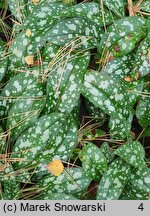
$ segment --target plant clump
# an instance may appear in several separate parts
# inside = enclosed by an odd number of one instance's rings
[[[150,146],[148,140],[150,133],[150,78],[150,1],[104,0],[83,1],[67,0],[7,0],[0,3],[0,125],[0,198],[5,200],[22,199],[55,199],[60,200],[68,199],[123,200],[147,200],[150,196]]]

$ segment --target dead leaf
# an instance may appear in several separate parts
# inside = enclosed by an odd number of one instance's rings
[[[31,56],[27,56],[25,57],[25,61],[27,64],[28,65],[33,65],[34,63],[34,56],[32,54]]]

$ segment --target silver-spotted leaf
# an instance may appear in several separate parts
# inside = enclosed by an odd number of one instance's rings
[[[50,3],[47,1],[43,1],[42,3],[36,6],[32,12],[25,20],[22,27],[25,30],[19,34],[14,40],[10,47],[9,51],[13,54],[10,58],[12,63],[13,62],[16,66],[17,65],[25,64],[25,57],[27,56],[36,54],[37,51],[45,44],[48,39],[49,38],[45,37],[46,33],[53,27],[54,23],[56,23],[59,18],[60,13],[63,9],[67,7],[67,6],[63,4],[58,2],[54,2]],[[30,35],[26,32],[29,32],[30,30]]]
[[[37,183],[37,187],[39,191],[41,191],[44,196],[54,193],[64,193],[70,195],[74,195],[78,198],[80,198],[81,194],[86,190],[90,183],[91,179],[87,178],[83,173],[83,172],[82,168],[66,168],[65,171],[67,172],[63,172],[60,176],[56,177],[51,174],[49,174],[44,177]]]
[[[7,70],[8,64],[8,56],[7,58],[5,54],[6,52],[5,48],[5,44],[0,38],[0,82],[1,82]]]
[[[150,189],[150,169],[147,167],[144,168],[140,167],[138,169],[134,170],[130,176],[129,181],[124,190],[121,196],[121,199],[140,200],[145,200],[149,199]]]
[[[45,195],[40,197],[40,199],[45,200],[77,200],[79,199],[74,196],[70,194],[69,195],[64,193],[52,193],[50,194],[45,194]]]
[[[17,97],[13,104],[9,110],[8,113],[8,117],[6,125],[6,129],[9,130],[10,130],[10,136],[12,141],[16,139],[23,131],[34,123],[37,119],[40,114],[45,103],[45,85],[42,83],[35,82],[31,84],[30,84],[22,94],[21,96]],[[13,83],[17,83],[17,78],[16,81]],[[18,83],[18,88],[19,86],[19,81]]]
[[[118,0],[120,1],[116,0],[110,0],[112,1],[108,0],[103,0],[103,4],[108,8],[110,9],[108,10],[110,10],[115,14],[120,17],[124,17],[125,13],[125,6],[126,4],[124,0]]]
[[[81,92],[82,85],[84,77],[89,61],[89,52],[84,52],[86,53],[82,53],[82,55],[78,54],[68,54],[64,57],[59,55],[59,59],[61,56],[61,61],[57,60],[56,64],[49,69],[49,71],[47,83],[47,101],[46,103],[47,113],[57,111],[62,112],[66,112],[70,113],[73,109],[74,107],[78,105],[78,102]]]
[[[63,10],[61,14],[62,17],[78,17],[85,18],[85,17],[94,23],[100,26],[101,28],[104,24],[105,21],[105,25],[108,25],[112,23],[116,18],[116,17],[113,13],[113,16],[110,11],[104,6],[103,9],[99,6],[99,3],[91,2],[86,2],[82,3],[82,2],[79,4],[77,4],[68,8]],[[104,21],[103,18],[103,14],[104,16]]]
[[[84,18],[78,17],[74,17],[72,18],[67,18],[59,22],[50,30],[46,33],[42,40],[44,41],[47,40],[54,44],[62,46],[72,41],[72,44],[75,40],[76,44],[76,48],[95,48],[100,39],[100,36],[103,31],[97,24],[93,25],[93,22]]]
[[[84,172],[86,176],[92,179],[99,180],[101,174],[102,175],[107,169],[107,162],[105,157],[102,152],[100,148],[99,148],[95,145],[92,143],[86,143],[83,148],[81,153],[82,155],[81,159],[82,161],[82,167]]]
[[[137,16],[134,16],[130,17],[125,17],[116,21],[115,23],[108,28],[106,33],[104,34],[103,34],[102,38],[98,47],[99,52],[103,55],[108,51],[112,53],[110,54],[116,57],[122,56],[130,52],[134,49],[136,45],[146,34],[146,30],[145,19]]]
[[[110,77],[107,73],[102,73],[101,75],[98,71],[94,71],[92,70],[86,74],[84,78],[84,84],[82,90],[82,94],[91,102],[97,107],[101,109],[107,114],[111,116],[110,123],[109,125],[111,129],[111,135],[114,136],[112,135],[118,136],[115,138],[124,139],[130,136],[130,132],[132,116],[131,111],[132,107],[135,103],[138,97],[139,96],[133,93],[132,92],[132,91],[141,90],[143,87],[142,83],[143,81],[142,80],[138,80],[131,83],[126,82],[119,77],[113,76]],[[119,128],[121,123],[122,127],[121,127],[118,132],[118,126]],[[131,93],[129,90],[131,88]]]
[[[70,159],[71,154],[77,143],[77,128],[76,123],[73,117],[70,116],[67,120],[66,118],[65,124],[69,126],[68,127],[66,131],[64,130],[62,131],[66,134],[58,134],[58,136],[57,136],[54,144],[51,144],[50,148],[47,148],[36,157],[36,161],[38,164],[38,171],[37,176],[40,176],[47,172],[44,167],[46,167],[47,164],[54,159],[59,159],[64,161],[68,160],[69,157]]]
[[[16,176],[12,175],[11,174],[13,170],[11,166],[9,166],[4,170],[3,175],[2,181],[3,187],[3,193],[2,195],[4,200],[17,200],[19,198],[20,192],[20,183],[18,181]]]
[[[65,132],[68,128],[68,125],[65,125],[64,129],[62,126],[64,125],[66,119],[64,115],[57,113],[51,113],[53,114],[43,116],[38,119],[35,123],[21,134],[16,141],[12,151],[13,153],[11,157],[14,158],[21,158],[19,162],[14,163],[14,167],[15,167],[19,168],[24,166],[33,162],[36,163],[36,161],[34,161],[35,157],[42,151],[47,149],[46,148],[50,149],[53,145],[57,146],[60,142],[61,144],[62,136],[65,136]]]
[[[136,108],[136,116],[140,124],[143,128],[148,126],[150,123],[150,101],[149,97],[142,97],[141,101],[140,99]]]
[[[113,155],[113,150],[112,150],[107,142],[103,142],[100,148],[100,149],[105,157],[107,161],[107,163],[113,162],[112,161],[115,157],[114,153]]]
[[[141,76],[145,76],[149,74],[150,72],[150,68],[149,53],[150,41],[150,37],[147,36],[139,45],[135,56],[136,56],[134,61],[133,62],[133,66],[132,70],[138,73],[140,77]]]
[[[99,108],[95,107],[94,104],[92,104],[89,100],[85,98],[85,106],[87,111],[89,115],[90,116],[92,117],[94,121],[98,123],[100,125],[104,125],[102,124],[106,121],[107,117],[107,116],[104,112],[104,111]]]
[[[126,161],[126,163],[127,163],[132,166],[136,167],[136,168],[145,166],[145,162],[144,160],[145,156],[145,152],[143,147],[140,142],[136,141],[130,141],[121,146],[116,150],[115,149],[114,154],[118,155],[120,157]]]
[[[119,158],[117,159],[116,159],[109,165],[108,169],[104,175],[102,177],[100,181],[97,193],[97,195],[96,199],[99,200],[118,200],[126,184],[131,173],[130,166],[123,160]]]

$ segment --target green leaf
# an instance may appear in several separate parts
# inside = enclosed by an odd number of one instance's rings
[[[133,62],[133,71],[136,71],[141,76],[145,76],[149,74],[150,72],[149,67],[150,69],[149,56],[148,58],[149,54],[148,55],[149,51],[150,43],[150,38],[146,37],[139,45],[137,51],[135,55],[135,60]]]
[[[146,11],[144,12],[150,13],[150,1],[148,0],[143,1],[140,5],[140,10],[142,11]]]
[[[136,167],[141,167],[145,166],[144,157],[145,159],[145,152],[143,146],[137,141],[130,141],[120,147],[116,150],[115,149],[114,154],[118,155],[120,157],[126,161],[126,163],[130,164],[130,165],[135,167],[138,168]]]
[[[2,104],[3,110],[3,115],[7,115],[7,113],[10,108],[14,103],[19,96],[21,96],[26,89],[30,89],[30,85],[34,83],[37,79],[37,77],[32,74],[31,75],[29,71],[26,71],[26,73],[20,73],[15,76],[10,78],[10,79],[3,89],[1,93],[0,100]]]
[[[106,159],[101,150],[97,146],[92,143],[88,142],[90,143],[85,144],[81,153],[82,157],[81,156],[82,163],[82,167],[85,175],[90,178],[92,179],[99,180],[101,174],[102,174],[106,171],[107,167],[107,163]]]
[[[22,161],[14,163],[14,167],[19,167],[24,166],[34,161],[34,158],[42,151],[47,147],[48,147],[48,143],[52,141],[52,139],[56,146],[60,143],[62,138],[59,136],[60,138],[56,140],[57,134],[64,132],[61,128],[65,120],[65,117],[61,114],[55,113],[51,113],[53,114],[43,116],[38,119],[39,120],[34,123],[34,125],[22,133],[17,140],[12,151],[13,151],[12,158],[22,158],[26,161]]]
[[[119,113],[114,113],[116,114],[115,118],[114,116],[110,116],[109,126],[110,128],[110,133],[111,137],[117,138],[119,139],[123,139],[127,138],[127,139],[131,138],[131,129],[133,117],[132,111],[128,117],[126,117],[118,112]]]
[[[97,107],[101,109],[107,114],[111,116],[109,125],[111,128],[111,135],[115,134],[115,138],[122,139],[126,139],[124,138],[130,137],[130,132],[132,116],[131,111],[132,107],[135,103],[138,97],[138,95],[132,93],[132,91],[141,90],[143,87],[143,83],[142,85],[143,80],[139,80],[131,83],[126,82],[118,77],[114,76],[111,76],[107,74],[101,74],[97,71],[95,71],[91,70],[90,72],[85,75],[83,88],[82,90],[82,94],[91,102]],[[131,88],[131,92],[128,90]]]
[[[103,22],[103,14],[104,12],[104,17],[105,23],[106,25],[110,25],[116,18],[116,16],[112,14],[111,13],[104,5],[103,10],[102,9],[99,5],[99,3],[91,2],[86,2],[82,3],[82,2],[79,4],[77,4],[68,8],[63,10],[61,14],[62,17],[77,17],[86,18],[91,21],[97,25],[100,25],[98,26],[103,27],[104,23]]]
[[[127,103],[128,99],[128,94],[125,90],[126,85],[122,80],[111,77],[110,76],[106,74],[104,75],[100,75],[100,73],[96,71],[91,70],[90,72],[86,74],[84,79],[83,94],[97,107],[101,108],[106,113],[109,115],[115,116],[118,109],[121,112],[127,112],[125,111],[129,109],[129,104]],[[128,114],[128,113],[129,112],[125,113]],[[113,91],[113,96],[112,94]]]
[[[47,175],[40,180],[37,184],[37,190],[41,191],[44,196],[49,196],[50,193],[50,195],[53,193],[64,193],[68,195],[74,195],[78,198],[80,198],[81,194],[85,191],[90,183],[91,180],[84,175],[83,172],[82,168],[65,168],[65,173],[63,170],[63,172],[60,176],[56,177],[50,174]]]
[[[16,142],[12,151],[13,151],[12,158],[22,158],[22,161],[17,162],[13,164],[15,168],[19,168],[31,163],[36,164],[37,162],[46,163],[44,166],[55,156],[57,158],[67,159],[70,153],[74,147],[76,143],[76,136],[77,130],[76,126],[70,118],[60,113],[51,113],[50,115],[46,115],[39,118],[33,125],[33,126],[24,131],[19,137]]]
[[[112,77],[123,78],[129,74],[131,67],[131,63],[132,59],[130,55],[128,55],[126,56],[120,57],[109,62],[104,66],[101,72],[103,75],[107,74],[111,76]]]
[[[106,33],[103,34],[102,38],[98,47],[98,51],[103,55],[106,55],[106,52],[109,51],[112,53],[110,54],[116,57],[122,56],[132,51],[136,45],[146,34],[146,30],[145,19],[137,16],[133,16],[131,17],[126,17],[118,20],[112,25],[108,28]]]
[[[53,58],[55,58],[59,52],[59,46],[56,45],[51,43],[47,43],[42,47],[41,52],[42,63],[39,67],[39,70],[42,66],[42,69],[46,71],[49,68],[53,61]]]
[[[108,169],[104,175],[103,175],[98,188],[96,200],[115,200],[119,199],[120,196],[124,187],[126,184],[131,173],[129,165],[124,161],[121,159],[119,158],[115,160],[109,165]]]
[[[141,137],[143,138],[148,137],[150,136],[150,127],[149,127],[145,129]]]
[[[29,85],[35,83],[33,82],[37,81],[37,75],[31,74],[30,71],[26,71],[26,73],[20,73],[15,76],[10,78],[10,79],[5,86],[2,91],[1,94],[2,99],[6,97],[8,97],[5,99],[9,99],[10,96],[10,102],[11,103],[13,102],[13,98],[11,98],[12,97],[17,97],[21,96],[26,89],[30,88]],[[6,109],[9,109],[10,105],[9,107]]]
[[[149,124],[150,126],[150,100],[147,96],[147,98],[143,96],[142,97],[141,101],[140,99],[136,108],[136,116],[140,124],[143,128],[148,126]]]
[[[106,135],[106,132],[105,131],[98,128],[99,129],[86,128],[86,127],[82,129],[80,133],[82,134],[80,135],[79,136],[79,140],[85,139],[86,140],[92,140],[90,141],[94,140],[98,140],[97,139]]]
[[[28,8],[29,8],[29,4],[32,5],[34,5],[30,2],[27,3],[26,0],[19,0],[21,1],[13,0],[8,0],[9,6],[9,8],[14,17],[21,23],[22,23],[22,22],[28,14],[29,13]]]
[[[100,149],[105,157],[107,161],[107,163],[113,162],[111,161],[115,158],[115,154],[114,156],[113,152],[109,146],[110,145],[106,142],[103,142],[100,148]]]
[[[20,73],[10,79],[7,84],[3,89],[1,96],[3,103],[4,114],[9,116],[8,117],[6,124],[6,129],[10,130],[11,132],[11,139],[13,142],[16,138],[18,136],[28,127],[33,123],[35,122],[41,111],[44,105],[45,101],[45,85],[42,83],[38,82],[36,75],[32,74],[31,75],[29,71],[25,73]]]
[[[0,154],[5,154],[6,150],[6,145],[7,147],[6,142],[6,135],[5,135],[3,130],[1,126],[0,127]]]
[[[46,104],[48,113],[51,112],[57,111],[70,113],[73,109],[74,107],[78,105],[78,101],[80,96],[84,75],[88,65],[89,61],[89,52],[84,52],[86,53],[82,53],[82,55],[78,54],[71,54],[69,53],[68,55],[64,57],[63,55],[58,58],[62,57],[61,58],[61,62],[60,60],[50,68],[50,74],[48,75],[47,86],[47,102]]]
[[[10,58],[12,63],[19,64],[25,64],[25,57],[29,55],[33,55],[45,44],[48,39],[49,38],[45,37],[46,34],[52,27],[57,21],[59,18],[60,13],[63,9],[67,7],[66,5],[59,3],[50,3],[47,1],[43,1],[41,4],[37,5],[24,22],[22,27],[23,31],[16,37],[15,38],[9,50],[13,54]],[[29,37],[27,34],[26,34],[27,30],[30,30],[31,33]]]
[[[44,196],[40,197],[40,201],[41,199],[44,200],[77,200],[79,199],[74,196],[70,194],[70,195],[63,193],[52,193],[50,194],[45,194]]]
[[[3,41],[0,39],[0,82],[1,82],[7,70],[8,64],[8,59],[5,55],[6,51],[5,49],[5,45]]]
[[[93,116],[93,120],[99,124],[100,125],[104,125],[102,124],[106,121],[107,117],[103,110],[100,109],[94,106],[94,104],[92,104],[89,100],[85,98],[85,106],[88,113],[92,118]]]
[[[3,180],[2,178],[3,188],[4,188],[3,191],[3,195],[2,195],[4,200],[15,200],[19,198],[20,190],[20,184],[17,180],[16,176],[12,175],[9,174],[13,171],[11,166],[8,166],[5,170],[3,174]]]
[[[108,8],[110,9],[108,10],[110,10],[118,16],[120,17],[124,17],[125,15],[125,5],[126,5],[124,0],[119,0],[121,1],[115,0],[110,0],[112,1],[108,0],[103,0],[103,4]]]
[[[84,18],[76,17],[72,18],[67,18],[57,23],[52,29],[47,32],[43,38],[43,41],[47,40],[50,41],[55,44],[58,45],[62,46],[71,41],[75,41],[76,43],[75,47],[78,48],[92,48],[96,47],[97,43],[99,42],[101,33],[103,32],[98,25],[95,24],[95,26],[91,21]]]
[[[59,133],[57,137],[56,138],[55,143],[51,143],[51,147],[45,148],[47,149],[42,151],[44,152],[39,153],[39,155],[35,157],[37,164],[38,162],[38,171],[37,176],[44,175],[42,174],[47,173],[47,170],[43,171],[43,167],[47,166],[51,160],[52,161],[54,159],[58,159],[58,158],[64,161],[68,160],[69,157],[70,159],[71,154],[77,143],[77,128],[76,123],[73,117],[71,115],[69,118],[65,120],[64,124],[68,125],[68,126],[67,130],[63,130],[63,132],[64,134]]]
[[[45,95],[44,93],[45,85],[42,84],[44,83],[33,82],[35,83],[30,84],[22,94],[22,95],[17,98],[16,99],[14,103],[11,107],[8,112],[8,117],[6,127],[7,130],[10,130],[10,136],[12,141],[16,139],[23,131],[34,123],[37,119],[45,103]],[[18,87],[19,87],[19,83],[16,78],[16,81],[13,83],[18,83]]]
[[[124,190],[122,194],[121,199],[140,200],[145,200],[149,199],[150,189],[150,169],[147,167],[143,168],[141,167],[138,169],[134,170],[130,177],[129,181]]]
[[[150,192],[150,168],[146,167],[142,168],[143,167],[139,167],[136,171],[134,171],[130,178],[131,178],[130,183],[133,185],[138,187],[139,189],[144,191],[145,192],[149,194]]]
[[[27,168],[23,169],[18,169],[14,171],[12,165],[9,165],[4,171],[0,177],[1,177],[1,181],[3,182],[10,181],[14,181],[18,184],[16,185],[19,185],[19,183],[30,183],[30,175],[28,171],[27,172]],[[4,162],[3,165],[5,165]]]

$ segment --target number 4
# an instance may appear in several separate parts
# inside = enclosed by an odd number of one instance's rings
[[[138,208],[139,210],[143,211],[144,210],[143,203],[141,203]]]

